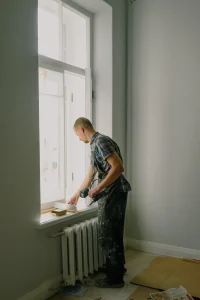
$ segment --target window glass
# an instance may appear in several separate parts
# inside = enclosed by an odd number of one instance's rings
[[[39,0],[38,15],[38,51],[40,55],[42,55],[55,59],[59,60],[60,58],[60,46],[59,21],[59,17],[58,13],[59,11],[59,7],[58,3],[52,0]]]
[[[65,7],[63,7],[63,34],[64,42],[63,40],[64,54],[64,62],[84,69],[86,68],[86,35],[87,23],[85,18],[69,9]]]
[[[59,73],[50,70],[40,69],[39,74],[40,81],[39,88],[39,111],[40,133],[40,164],[41,198],[41,203],[64,199],[65,195],[64,194],[64,114],[63,83],[63,75]]]
[[[74,134],[73,127],[75,120],[81,116],[85,116],[85,108],[86,104],[85,99],[85,77],[73,74],[69,72],[65,72],[66,97],[67,101],[67,138],[69,142],[67,146],[67,167],[69,171],[67,175],[67,191],[71,196],[79,188],[86,173],[86,147],[89,147],[89,145],[86,146],[85,143],[81,142],[78,137]]]

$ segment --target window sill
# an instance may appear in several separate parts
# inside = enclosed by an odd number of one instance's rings
[[[86,215],[97,211],[97,205],[93,205],[95,206],[88,207],[88,206],[79,211],[78,211],[75,213],[67,212],[67,214],[63,216],[52,216],[51,213],[49,213],[41,214],[40,219],[40,221],[36,224],[36,228],[38,229],[42,229],[46,228],[62,223],[75,219],[81,216],[86,216]]]

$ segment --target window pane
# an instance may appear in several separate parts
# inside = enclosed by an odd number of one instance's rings
[[[48,70],[46,69],[40,68],[39,71],[39,92],[43,94],[53,95],[58,96],[63,96],[63,75],[60,73],[53,71]]]
[[[75,135],[73,131],[73,127],[75,120],[79,117],[85,117],[85,77],[65,72],[65,77],[66,93],[67,101],[67,160],[67,185],[68,197],[74,193],[80,186],[85,176],[86,170],[86,147],[89,147],[89,145],[86,146],[83,142],[80,142],[76,135]]]
[[[69,64],[72,65],[85,69],[86,67],[86,35],[87,23],[85,18],[65,7],[63,7],[63,35],[64,39],[63,43],[64,47],[64,61]]]
[[[39,94],[40,140],[40,172],[41,202],[44,203],[64,199],[65,195],[64,190],[64,109],[63,88],[63,75],[59,73],[43,69],[39,69],[39,76],[40,80],[39,87],[40,94]]]
[[[59,8],[59,4],[56,2],[52,0],[39,0],[38,15],[38,50],[39,54],[53,58],[58,60],[60,59],[60,55],[59,50],[60,49],[59,42],[59,14],[58,16]]]

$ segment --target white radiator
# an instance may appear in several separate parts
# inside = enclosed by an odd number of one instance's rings
[[[103,253],[101,248],[98,243],[97,218],[95,218],[85,221],[64,229],[64,233],[65,233],[62,237],[62,253],[63,275],[63,280],[66,285],[75,285],[76,280],[82,281],[84,277],[88,277],[89,274],[93,274],[95,270],[96,271],[102,266],[104,262]]]

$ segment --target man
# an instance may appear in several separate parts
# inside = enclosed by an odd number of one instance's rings
[[[124,266],[125,262],[123,241],[124,221],[128,193],[131,189],[130,185],[122,174],[124,170],[122,157],[118,145],[110,138],[95,131],[90,121],[85,118],[78,118],[74,125],[74,131],[81,141],[85,143],[90,143],[91,151],[91,162],[88,173],[79,189],[69,201],[72,204],[77,204],[80,195],[80,191],[85,188],[90,188],[92,182],[93,182],[95,174],[98,173],[98,183],[96,187],[92,187],[89,192],[89,196],[92,198],[100,193],[103,193],[101,198],[98,201],[98,235],[100,244],[106,257],[106,270],[107,278],[96,281],[96,286],[104,288],[109,287],[123,287],[124,283],[123,278],[125,270]]]

